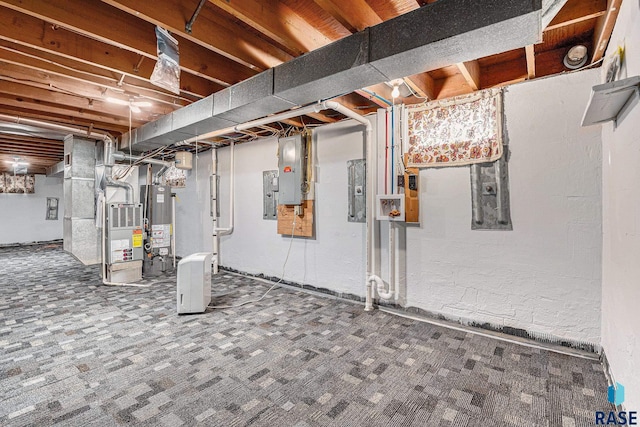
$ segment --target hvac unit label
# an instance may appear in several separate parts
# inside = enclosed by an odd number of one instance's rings
[[[135,249],[136,248],[142,247],[143,239],[143,237],[142,230],[138,229],[133,231],[132,240],[132,245]]]
[[[151,236],[152,248],[170,247],[171,241],[171,224],[161,224],[159,225],[152,225]]]

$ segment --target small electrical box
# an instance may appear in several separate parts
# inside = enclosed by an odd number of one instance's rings
[[[192,153],[185,151],[180,151],[175,154],[175,167],[178,169],[187,170],[191,170],[193,166],[192,165],[192,160],[193,156]]]
[[[271,171],[263,171],[263,219],[268,220],[277,220],[277,209],[279,197],[278,172],[276,169]]]
[[[303,135],[295,135],[295,136],[279,139],[279,178],[278,187],[279,199],[278,203],[284,205],[300,205],[303,200],[304,160],[304,144]]]

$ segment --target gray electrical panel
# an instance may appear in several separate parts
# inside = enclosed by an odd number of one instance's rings
[[[302,135],[295,135],[295,136],[279,139],[279,203],[285,205],[301,205],[303,201],[304,158],[304,140]]]
[[[510,202],[509,198],[507,158],[508,148],[505,144],[505,154],[498,160],[491,163],[475,164],[471,166],[472,212],[472,230],[512,230],[512,224],[510,214]]]
[[[278,170],[272,170],[270,171],[263,171],[263,219],[270,220],[277,220],[277,209],[279,198],[279,190],[278,192],[279,185]]]
[[[143,185],[140,189],[141,198],[144,202],[145,231],[143,273],[145,277],[155,276],[173,269],[173,265],[171,261],[172,253],[172,235],[173,231],[172,218],[172,200],[171,187],[162,185],[153,185],[149,186]]]
[[[348,222],[357,222],[362,223],[366,222],[366,163],[365,158],[347,161],[348,175],[348,213],[347,218]]]

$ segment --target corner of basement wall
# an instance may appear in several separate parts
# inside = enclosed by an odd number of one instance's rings
[[[0,224],[0,245],[7,245],[58,240],[63,238],[64,203],[63,194],[63,178],[49,177],[42,175],[35,175],[35,192],[31,194],[0,194],[0,210],[2,217]],[[46,197],[53,197],[58,198],[58,220],[46,220]]]
[[[640,411],[640,311],[638,306],[640,299],[640,178],[640,106],[636,105],[626,118],[615,126],[611,122],[602,125],[603,154],[603,220],[602,315],[602,345],[606,355],[612,379],[625,387],[625,398],[624,407],[631,411]],[[625,47],[625,57],[618,79],[640,75],[640,3],[636,0],[623,0],[606,55],[610,55],[619,46]],[[600,82],[604,82],[604,66]]]

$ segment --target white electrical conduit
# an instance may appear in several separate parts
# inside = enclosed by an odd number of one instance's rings
[[[375,180],[377,176],[377,156],[374,156],[374,145],[371,138],[372,128],[371,123],[366,118],[334,101],[323,101],[315,104],[248,122],[197,136],[183,141],[184,145],[195,141],[208,143],[205,139],[240,131],[268,124],[285,119],[318,112],[329,109],[338,112],[347,117],[356,121],[365,126],[366,166],[367,185],[366,228],[366,244],[367,248],[366,263],[366,299],[365,310],[372,310],[373,289],[370,283],[381,279],[373,273],[377,270],[373,254],[375,249],[375,238],[373,225],[375,221]],[[233,184],[233,169],[231,169],[231,181]],[[233,168],[233,156],[231,158],[231,168]],[[218,249],[214,244],[214,250],[217,254]],[[233,213],[233,204],[229,210]]]
[[[104,139],[111,139],[111,136],[107,133],[91,130],[84,129],[72,126],[58,124],[40,120],[8,115],[0,113],[0,120],[19,124],[23,124],[71,134],[88,138],[97,137]]]
[[[148,158],[140,156],[130,155],[120,152],[114,152],[112,155],[113,158],[117,160],[138,162],[163,166],[160,170],[153,175],[153,181],[156,185],[159,183],[161,175],[170,167],[175,163],[172,162],[164,161],[152,158]]]

